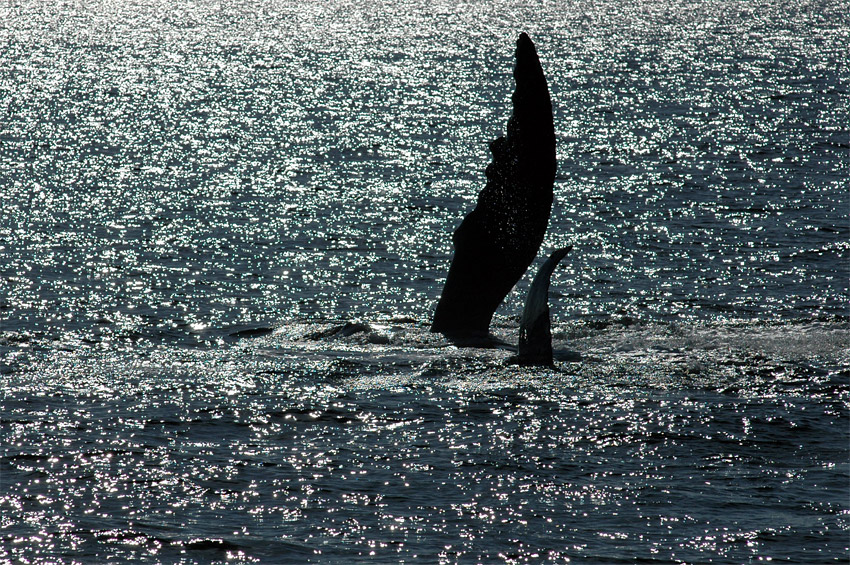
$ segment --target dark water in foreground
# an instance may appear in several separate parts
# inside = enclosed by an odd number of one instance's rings
[[[357,6],[341,3],[32,2],[0,4],[0,424],[0,562],[490,562],[827,563],[850,559],[850,329],[848,323],[850,264],[847,12],[842,2],[645,2],[437,4],[413,1]],[[501,133],[507,116],[513,40],[524,29],[536,41],[555,102],[559,163],[555,208],[544,249],[572,244],[575,249],[552,279],[556,370],[519,368],[507,364],[508,348],[458,348],[426,330],[450,260],[449,235],[481,189],[488,141]],[[507,342],[515,341],[525,279],[498,313],[493,332]]]
[[[540,562],[749,562],[768,558],[799,563],[843,562],[847,554],[848,508],[847,331],[824,328],[704,328],[697,332],[613,327],[569,340],[585,360],[561,363],[559,373],[505,366],[505,350],[455,349],[420,329],[397,326],[332,340],[303,338],[303,327],[210,351],[151,350],[143,354],[56,354],[7,381],[4,414],[3,503],[4,557],[36,559],[60,556],[81,562],[115,559],[172,562],[346,562],[372,556],[377,562]]]

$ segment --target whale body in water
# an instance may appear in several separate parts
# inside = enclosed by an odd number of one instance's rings
[[[467,215],[453,235],[454,255],[430,330],[457,337],[487,335],[494,312],[525,272],[537,254],[547,228],[553,200],[553,187],[556,169],[555,138],[551,101],[546,80],[534,45],[528,35],[522,32],[517,41],[514,74],[516,86],[512,97],[513,111],[507,125],[506,135],[490,143],[493,160],[486,169],[487,184],[479,194],[475,209]]]

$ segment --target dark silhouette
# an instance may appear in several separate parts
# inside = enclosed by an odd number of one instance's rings
[[[539,269],[529,289],[521,320],[518,344],[518,354],[513,361],[518,364],[525,365],[538,365],[553,366],[553,357],[548,300],[548,292],[550,284],[550,279],[557,265],[570,250],[572,246],[565,248],[561,248],[554,251]]]
[[[469,213],[454,233],[453,240],[455,252],[443,291],[436,310],[431,330],[453,336],[486,335],[494,313],[507,294],[522,276],[537,254],[547,227],[553,199],[553,186],[556,167],[555,140],[551,102],[546,81],[533,43],[524,32],[517,41],[515,75],[516,88],[512,96],[513,113],[508,122],[506,136],[498,138],[489,145],[494,159],[486,169],[487,185],[479,194],[476,208]]]

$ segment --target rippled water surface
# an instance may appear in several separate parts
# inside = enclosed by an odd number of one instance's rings
[[[2,412],[0,475],[0,562],[420,562],[846,562],[850,555],[850,333],[848,315],[850,268],[850,104],[847,56],[850,18],[843,2],[455,2],[49,2],[0,2],[0,373]],[[536,41],[554,102],[559,166],[552,219],[543,250],[573,244],[573,250],[554,277],[551,295],[557,367],[550,370],[508,365],[509,347],[458,347],[426,331],[451,258],[450,234],[483,188],[488,142],[503,132],[509,109],[513,44],[520,30]],[[498,311],[494,336],[513,344],[527,278]]]

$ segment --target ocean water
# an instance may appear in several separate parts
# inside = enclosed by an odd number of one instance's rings
[[[0,563],[351,563],[565,563],[846,563],[850,556],[850,68],[850,14],[842,1],[695,1],[291,2],[1,0],[0,22]],[[459,347],[427,331],[451,258],[450,236],[483,187],[489,141],[502,134],[510,111],[514,41],[523,30],[536,42],[554,103],[559,167],[550,227],[533,272],[552,247],[574,246],[553,277],[550,295],[556,363],[551,369],[510,366],[510,347]],[[506,344],[515,343],[529,272],[497,312],[492,333]]]

